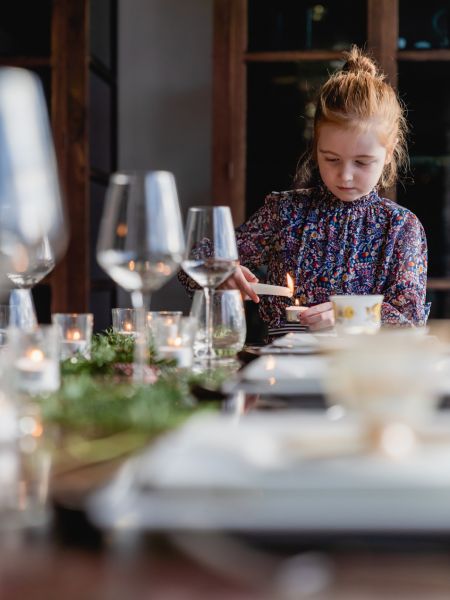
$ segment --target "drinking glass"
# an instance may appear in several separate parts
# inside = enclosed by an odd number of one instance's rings
[[[215,358],[216,354],[213,347],[213,326],[211,306],[211,298],[213,291],[235,271],[238,263],[238,256],[235,236],[230,209],[226,206],[206,206],[189,208],[186,230],[186,252],[182,264],[183,270],[197,283],[203,288],[205,300],[205,317],[206,321],[205,352],[204,359],[208,362]]]
[[[151,293],[161,287],[176,271],[181,261],[184,250],[184,240],[176,186],[173,174],[167,171],[149,171],[147,172],[119,172],[111,176],[101,223],[97,247],[97,259],[100,265],[116,283],[131,294],[132,305],[137,311],[135,354],[133,367],[134,379],[142,382],[144,378],[144,366],[147,360],[148,350],[146,320],[146,312],[149,306]]]
[[[215,290],[212,296],[211,308],[213,324],[213,348],[217,358],[227,358],[234,357],[244,346],[246,335],[246,324],[245,313],[241,294],[239,290]],[[197,358],[201,358],[205,351],[206,325],[204,294],[199,290],[194,293],[193,301],[190,314],[198,320],[198,327],[194,347],[194,353]]]
[[[16,324],[19,328],[29,329],[38,325],[31,293],[31,289],[45,277],[55,267],[55,256],[47,237],[43,237],[43,241],[31,248],[25,248],[19,249],[18,253],[12,259],[10,268],[7,273],[7,276],[14,286],[10,294],[10,305],[18,307]]]
[[[0,291],[16,287],[11,296],[11,304],[18,306],[19,314],[15,325],[28,328],[36,325],[36,317],[30,289],[51,270],[66,247],[68,240],[64,207],[60,192],[56,162],[44,94],[38,77],[28,70],[13,68],[1,68],[0,73],[0,146],[2,150],[0,160]]]

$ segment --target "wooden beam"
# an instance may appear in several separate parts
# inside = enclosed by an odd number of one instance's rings
[[[398,60],[403,61],[450,61],[450,50],[442,49],[435,49],[433,50],[423,50],[399,51],[397,55]]]
[[[246,62],[283,62],[306,61],[320,61],[343,60],[343,54],[339,51],[287,51],[265,52],[250,52],[245,54],[244,58]]]
[[[398,29],[399,29],[398,20],[399,3],[398,0],[368,0],[368,49],[378,62],[381,68],[387,76],[387,80],[395,87],[397,86],[397,65],[396,61],[397,53]]]
[[[89,290],[89,247],[88,162],[88,131],[87,127],[88,101],[88,4],[87,0],[74,1],[68,0],[54,0],[52,24],[52,123],[54,138],[60,173],[61,184],[66,200],[70,231],[70,240],[66,255],[51,276],[52,292],[52,312],[86,312],[88,308]]]
[[[230,206],[235,224],[241,223],[245,216],[245,179],[246,157],[245,133],[246,123],[246,68],[243,58],[247,43],[247,0],[215,0],[214,4],[213,89],[213,202],[219,204],[226,204]]]

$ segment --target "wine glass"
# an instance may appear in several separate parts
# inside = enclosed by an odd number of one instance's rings
[[[161,287],[177,270],[184,252],[184,239],[176,186],[173,174],[167,171],[149,171],[147,172],[118,172],[111,176],[101,222],[97,247],[97,259],[100,265],[116,283],[131,294],[132,305],[137,311],[135,354],[133,374],[136,381],[143,381],[148,351],[147,342],[146,312],[149,308],[151,293]]]
[[[240,291],[236,289],[215,290],[212,298],[211,307],[213,326],[213,346],[216,356],[222,360],[233,359],[244,346],[246,335],[246,323],[244,307]],[[198,289],[194,294],[190,315],[196,318],[198,325],[194,347],[194,356],[202,357],[205,347],[205,334],[206,326],[204,293]]]
[[[31,293],[31,288],[44,278],[55,267],[55,256],[47,236],[44,236],[42,241],[28,248],[20,244],[15,244],[16,249],[11,259],[11,263],[7,272],[7,276],[13,285],[10,295],[10,305],[16,307],[16,318],[14,324],[17,328],[26,329],[33,328],[37,325],[37,321]]]
[[[202,207],[193,207],[189,209],[186,228],[186,250],[182,265],[183,270],[197,283],[203,288],[205,297],[206,345],[204,359],[208,364],[216,356],[213,347],[213,327],[211,305],[211,299],[213,291],[234,272],[238,264],[238,255],[230,208],[226,206],[206,206]]]
[[[66,248],[68,239],[64,206],[60,191],[56,161],[44,95],[39,78],[28,70],[8,67],[0,69],[0,181],[0,291],[3,295],[12,287],[19,289],[12,291],[10,303],[16,307],[16,326],[27,328],[35,326],[37,321],[30,289],[50,271]]]

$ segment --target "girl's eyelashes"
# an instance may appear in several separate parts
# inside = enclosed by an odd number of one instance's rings
[[[356,160],[354,161],[357,166],[367,166],[371,165],[373,161],[362,161]],[[325,158],[325,161],[331,163],[338,163],[340,159],[336,158]]]

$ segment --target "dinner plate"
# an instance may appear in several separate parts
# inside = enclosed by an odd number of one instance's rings
[[[299,412],[247,416],[239,421],[223,415],[205,415],[194,417],[177,431],[165,436],[140,456],[128,462],[111,484],[92,496],[88,508],[93,521],[101,527],[164,530],[271,532],[323,532],[330,535],[342,532],[450,532],[450,443],[450,423],[448,415],[440,415],[438,419],[421,425],[423,439],[429,436],[429,442],[421,445],[402,460],[392,460],[377,452],[364,451],[365,439],[361,421],[347,417],[332,422],[325,413],[313,415]]]
[[[263,355],[250,363],[240,371],[230,380],[224,383],[223,392],[232,394],[239,389],[256,393],[269,393],[286,395],[291,394],[324,394],[324,381],[327,372],[329,361],[328,357],[317,355],[296,356],[292,355],[277,355],[271,354]]]

